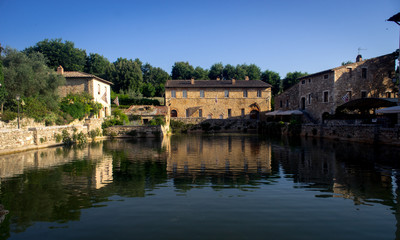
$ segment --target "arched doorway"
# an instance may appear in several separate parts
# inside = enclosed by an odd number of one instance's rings
[[[254,119],[258,120],[259,118],[259,111],[257,110],[252,110],[250,113],[250,119]]]
[[[175,110],[171,110],[171,117],[177,117],[177,111]]]

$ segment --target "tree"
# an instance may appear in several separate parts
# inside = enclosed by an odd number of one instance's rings
[[[247,69],[246,71],[247,65],[244,64],[240,65],[238,64],[236,67],[236,78],[239,80],[244,80],[247,75]]]
[[[85,72],[91,74],[95,75],[101,78],[106,78],[106,72],[110,64],[111,64],[108,60],[108,59],[103,56],[96,53],[90,53],[86,58]]]
[[[352,64],[354,62],[350,61],[345,61],[347,62],[342,62],[341,65],[344,66],[348,64]]]
[[[40,52],[34,52],[27,55],[14,49],[6,48],[5,53],[5,57],[3,58],[4,70],[4,79],[5,77],[4,85],[8,93],[7,98],[7,102],[14,102],[16,95],[20,95],[22,98],[27,97],[33,97],[38,99],[44,103],[50,111],[58,109],[58,87],[65,84],[65,78],[47,67],[45,57]]]
[[[191,79],[193,77],[194,69],[188,62],[175,62],[173,67],[172,68],[171,76],[173,80]]]
[[[257,66],[255,64],[251,64],[246,67],[247,76],[248,76],[250,80],[260,80],[261,78],[261,69]]]
[[[204,69],[199,66],[197,66],[194,70],[193,77],[198,80],[207,80],[209,79],[208,76],[209,73],[207,69]]]
[[[223,73],[224,67],[222,63],[215,63],[217,64],[213,64],[210,69],[209,74],[209,79],[214,80],[218,78],[222,78],[223,77]]]
[[[146,64],[142,66],[143,78],[143,82],[146,83],[150,83],[154,86],[155,90],[155,96],[163,96],[164,92],[164,86],[167,80],[171,79],[170,78],[169,74],[162,69],[157,67],[153,67],[148,63],[146,63]],[[141,94],[145,95],[143,92]]]
[[[154,97],[156,90],[156,89],[153,85],[153,84],[149,82],[150,83],[143,83],[141,87],[141,93],[142,93],[144,97]]]
[[[143,77],[141,67],[141,63],[137,58],[135,61],[124,58],[118,58],[114,63],[110,65],[106,72],[106,79],[114,83],[113,88],[115,92],[125,91],[130,92],[139,92],[141,85],[143,81]]]
[[[223,77],[226,79],[231,79],[236,78],[236,70],[234,66],[229,64],[225,65],[225,66],[223,70]]]
[[[3,113],[3,109],[5,101],[6,101],[7,93],[4,83],[4,79],[3,68],[2,62],[0,60],[0,97],[1,111],[2,115]]]
[[[55,70],[60,65],[67,71],[84,71],[85,66],[86,62],[86,51],[81,49],[75,48],[73,42],[69,41],[62,42],[62,39],[54,39],[50,40],[46,39],[45,40],[38,42],[35,46],[27,48],[23,51],[27,54],[38,52],[42,53],[46,57],[48,61],[48,66]]]
[[[308,75],[308,73],[306,72],[304,73],[297,71],[293,72],[291,72],[287,73],[285,78],[282,81],[282,89],[283,91],[289,88],[297,83],[298,83],[298,78]]]
[[[275,72],[269,70],[265,70],[261,75],[261,80],[272,85],[271,91],[273,96],[277,95],[279,93],[281,81],[279,74]]]

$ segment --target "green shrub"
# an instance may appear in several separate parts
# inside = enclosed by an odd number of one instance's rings
[[[4,111],[1,118],[3,122],[4,121],[7,122],[12,121],[17,118],[17,115],[19,115],[15,112],[9,111],[11,110],[7,110],[5,111]]]
[[[62,142],[67,145],[72,145],[73,141],[69,133],[65,128],[62,132]]]
[[[120,125],[122,125],[129,122],[129,120],[128,116],[119,109],[115,109],[114,111],[113,109],[112,116],[116,119],[120,120],[124,123]]]
[[[62,135],[58,134],[55,134],[55,138],[56,142],[57,143],[61,142],[63,138]]]
[[[124,124],[121,120],[113,118],[106,120],[102,123],[102,129],[103,129],[116,125],[122,125]]]
[[[85,92],[84,93],[78,94],[70,94],[63,98],[60,104],[60,108],[63,112],[67,113],[75,119],[82,119],[86,116],[90,115],[94,115],[98,114],[102,106],[101,104],[93,101],[93,97],[89,94]]]
[[[158,116],[156,117],[149,122],[149,124],[154,126],[155,125],[161,125],[161,126],[165,125],[165,121],[163,116]]]
[[[82,132],[76,133],[76,131],[73,135],[73,141],[76,143],[81,145],[82,144],[88,143],[87,142],[87,136]]]
[[[137,131],[136,130],[132,130],[126,133],[126,134],[130,136],[137,136]]]

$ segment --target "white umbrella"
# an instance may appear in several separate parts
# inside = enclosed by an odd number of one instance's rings
[[[394,107],[389,107],[377,110],[376,109],[376,113],[381,113],[385,114],[386,112],[386,114],[393,113],[400,113],[400,106],[392,106]]]

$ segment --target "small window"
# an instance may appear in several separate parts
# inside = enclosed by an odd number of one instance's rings
[[[225,98],[228,98],[229,96],[229,90],[225,90],[224,94]]]
[[[328,79],[329,75],[327,74],[325,74],[323,78],[326,79]]]
[[[223,119],[223,114],[220,114],[219,119]]]
[[[231,116],[231,109],[228,109],[228,118],[232,117]]]
[[[176,91],[175,90],[171,90],[171,96],[172,98],[176,98]]]
[[[257,90],[257,96],[258,98],[262,97],[262,91],[261,90]]]
[[[348,74],[349,72],[349,77],[352,77],[352,68],[347,68]]]
[[[241,109],[241,117],[244,118],[245,114],[245,109]]]
[[[98,92],[99,96],[101,92],[100,88],[100,84],[98,84]]]
[[[187,98],[187,90],[183,90],[182,92],[182,96],[183,98]]]
[[[208,114],[207,117],[207,119],[212,119],[212,115],[210,114]]]
[[[391,98],[391,93],[390,92],[386,92],[386,98]]]
[[[302,80],[302,84],[305,84],[307,82],[304,80]]]
[[[362,68],[362,78],[365,79],[367,78],[367,68]]]
[[[202,109],[199,109],[198,113],[199,111],[199,117],[202,118]]]
[[[247,90],[243,90],[243,97],[246,98],[247,98],[248,94]]]
[[[289,102],[287,98],[286,103],[286,107],[289,107]]]
[[[310,106],[311,102],[311,94],[309,94],[308,97],[308,103]]]
[[[309,80],[308,78],[308,82],[311,83],[311,77]]]
[[[189,109],[186,109],[186,117],[189,117],[190,116],[190,112]]]
[[[366,98],[367,96],[367,91],[361,91],[361,98]]]
[[[200,90],[200,97],[203,98],[204,98],[205,94],[204,96],[204,90]]]
[[[284,107],[283,106],[282,100],[280,100],[280,108]]]
[[[326,91],[322,94],[324,94],[323,99],[326,104],[328,101],[329,94],[328,96],[329,92],[327,91]]]
[[[347,91],[346,94],[348,96],[348,100],[349,102],[352,98],[352,91]]]

